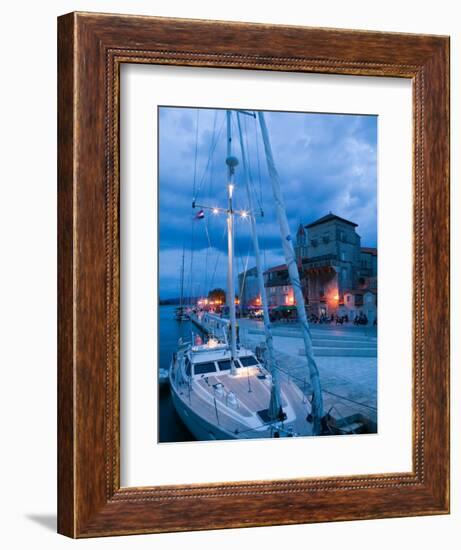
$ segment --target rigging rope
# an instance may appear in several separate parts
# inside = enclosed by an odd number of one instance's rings
[[[259,144],[259,136],[256,118],[255,116],[254,121],[255,135],[256,147],[256,151],[258,170],[258,178],[259,184],[260,198],[259,205],[261,209],[261,211],[263,211],[262,207],[263,197],[262,190],[261,169],[260,161]]]
[[[200,194],[203,184],[205,180],[209,165],[217,145],[219,138],[224,127],[225,117],[224,118],[219,131],[213,144],[213,139],[210,147],[207,162],[199,184],[197,192],[194,196],[196,200]]]
[[[196,186],[197,165],[198,149],[198,135],[199,125],[200,111],[198,108],[197,110],[196,125],[195,142],[195,146],[194,167],[193,189],[193,198],[195,198]]]
[[[205,220],[205,229],[209,245],[206,249],[205,256],[205,274],[203,282],[203,295],[206,296],[207,294],[208,287],[208,261],[210,250],[212,247],[210,236],[210,231],[211,217],[207,216]],[[215,154],[211,153],[211,159],[210,174],[208,192],[208,196],[212,196],[213,175],[214,171],[214,155]],[[216,109],[214,112],[213,124],[212,141],[216,139],[217,141],[216,130],[217,116],[218,112]]]
[[[253,194],[256,198],[257,203],[260,210],[261,218],[260,222],[262,231],[262,237],[261,242],[264,243],[266,239],[266,234],[267,230],[266,219],[264,215],[263,200],[262,184],[261,167],[260,156],[259,141],[260,135],[258,131],[258,126],[256,116],[254,118],[254,128],[256,148],[257,169],[259,189],[259,198],[255,190]],[[262,245],[263,259],[263,272],[267,270],[268,267],[266,253],[266,247]]]
[[[198,136],[199,128],[200,110],[197,109],[196,127],[195,144],[194,172],[193,185],[193,199],[195,198],[196,188],[197,161],[198,153]],[[190,272],[190,304],[193,298],[193,270],[194,248],[194,230],[195,226],[194,222],[194,218],[192,218],[191,223],[191,241]]]
[[[243,263],[243,259],[240,257],[242,265],[243,270],[242,268],[243,275],[242,282],[241,286],[239,290],[239,298],[240,302],[242,301],[244,286],[245,288],[245,284],[248,268],[249,259],[251,247],[251,242],[250,244],[246,258],[244,265]]]
[[[212,276],[210,282],[210,288],[213,288],[215,275],[216,275],[217,268],[219,259],[222,252],[220,251],[218,246],[215,264]],[[224,243],[226,238],[227,228],[225,224],[224,227],[223,234],[220,242]]]

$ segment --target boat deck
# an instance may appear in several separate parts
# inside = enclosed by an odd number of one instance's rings
[[[187,387],[179,388],[179,396],[194,412],[208,422],[242,438],[268,438],[276,428],[282,428],[284,434],[290,430],[297,435],[307,436],[312,435],[312,425],[305,419],[310,410],[310,405],[296,386],[288,381],[281,381],[282,405],[289,418],[285,421],[265,422],[257,413],[267,410],[270,402],[270,377],[261,378],[261,372],[256,368],[244,368],[237,375],[223,374],[216,376],[212,375],[193,380],[190,393]],[[228,397],[230,391],[238,398],[238,406],[234,409],[228,406]],[[220,396],[213,385],[223,384],[223,392]]]
[[[233,376],[229,375],[213,376],[208,377],[208,383],[203,379],[197,382],[204,391],[210,394],[211,398],[216,397],[217,401],[225,404],[227,392],[231,392],[238,397],[239,403],[238,413],[249,418],[255,413],[268,407],[270,399],[270,387],[268,379],[259,379],[255,372],[258,369],[243,369],[247,372]],[[219,383],[223,384],[225,392],[222,397],[216,395],[213,385]]]

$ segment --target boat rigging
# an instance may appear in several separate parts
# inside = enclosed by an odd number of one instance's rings
[[[319,375],[313,354],[311,338],[292,244],[278,174],[275,166],[263,112],[257,114],[262,137],[284,253],[295,295],[313,390],[311,403],[293,382],[281,379],[275,356],[272,332],[264,283],[263,271],[251,191],[251,177],[240,117],[249,116],[256,120],[256,113],[242,110],[226,110],[227,143],[225,163],[227,168],[226,195],[227,207],[197,203],[195,183],[196,162],[194,168],[194,195],[192,206],[203,218],[205,210],[226,215],[227,239],[227,280],[226,299],[228,319],[207,317],[196,321],[209,324],[212,337],[205,343],[196,344],[180,342],[170,367],[170,386],[174,405],[183,422],[198,439],[226,439],[250,437],[274,437],[304,435],[318,435],[322,433],[323,404]],[[266,352],[262,361],[253,352],[239,345],[237,333],[234,280],[234,216],[249,220],[259,288],[262,302]],[[232,130],[233,115],[236,119],[248,209],[234,209],[235,175],[239,162],[234,153]]]

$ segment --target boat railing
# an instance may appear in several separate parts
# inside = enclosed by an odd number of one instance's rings
[[[270,431],[270,438],[294,437],[298,437],[300,435],[290,427],[286,429],[278,419],[273,422],[265,425],[266,429],[265,431]],[[249,428],[245,430],[237,430],[234,432],[239,438],[248,439],[254,439],[255,435],[260,437],[262,432],[265,432],[259,427],[257,428]]]

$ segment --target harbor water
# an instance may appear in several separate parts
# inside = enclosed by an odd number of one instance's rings
[[[178,341],[180,337],[184,340],[190,340],[193,327],[190,321],[178,322],[175,318],[175,312],[176,306],[159,306],[159,357],[158,368],[169,369],[170,364],[173,353],[177,351]],[[169,387],[165,387],[159,390],[159,443],[168,442],[192,441],[194,438],[181,421],[174,408],[170,394]]]

